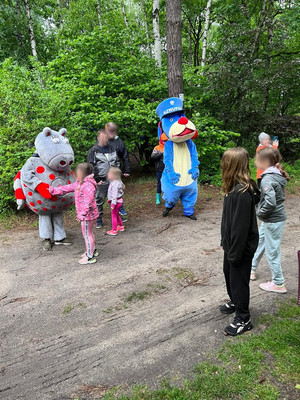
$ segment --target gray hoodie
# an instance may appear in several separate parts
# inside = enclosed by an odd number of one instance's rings
[[[257,210],[257,216],[264,222],[269,222],[273,223],[282,221],[286,220],[286,215],[284,207],[284,203],[285,197],[284,188],[288,182],[282,175],[278,168],[274,167],[270,167],[262,173],[261,192],[261,198]]]

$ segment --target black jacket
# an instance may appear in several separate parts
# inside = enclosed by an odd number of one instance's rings
[[[118,165],[116,166],[120,167],[121,166],[121,162],[123,162],[123,172],[126,174],[130,174],[130,166],[129,155],[125,144],[117,135],[114,140],[109,140],[109,144],[112,148],[117,153],[118,159]]]
[[[164,155],[163,152],[160,151],[155,148],[154,148],[152,153],[151,156],[151,160],[153,160],[155,164],[155,171],[158,172],[163,172],[165,167],[163,160]]]
[[[242,188],[244,187],[240,184],[236,184],[234,190],[224,197],[223,213],[222,217],[221,234],[222,239],[221,244],[227,256],[228,261],[232,264],[238,264],[241,259],[252,259],[257,247],[259,238],[256,215],[255,208],[255,204],[259,201],[259,197],[258,193],[254,193],[249,189],[243,193]]]
[[[106,180],[108,171],[110,167],[114,166],[115,167],[119,167],[119,159],[118,155],[116,151],[110,144],[105,148],[101,147],[96,144],[88,151],[87,161],[93,165],[94,171],[94,179],[98,182],[102,180]]]

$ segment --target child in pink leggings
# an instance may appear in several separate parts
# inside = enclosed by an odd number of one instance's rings
[[[86,253],[84,253],[78,263],[85,265],[97,262],[96,257],[98,254],[95,248],[95,239],[93,229],[96,220],[99,214],[95,199],[97,184],[93,177],[93,168],[91,164],[87,163],[83,163],[76,166],[76,180],[74,183],[67,185],[55,187],[50,187],[49,191],[51,195],[63,195],[70,192],[74,192],[76,210],[77,212],[77,220],[81,222],[81,227],[86,247]]]
[[[125,230],[122,220],[119,214],[121,208],[123,203],[123,196],[125,187],[121,180],[121,170],[115,167],[111,167],[108,172],[107,178],[110,182],[107,195],[108,199],[108,203],[110,204],[111,208],[112,226],[112,230],[106,232],[108,235],[115,236],[120,232]]]

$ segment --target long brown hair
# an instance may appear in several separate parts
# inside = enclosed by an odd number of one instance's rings
[[[81,181],[80,183],[82,184],[85,178],[89,175],[93,174],[93,167],[90,163],[84,162],[85,163],[81,163],[76,166],[76,170],[80,169],[82,173],[83,176]]]
[[[222,188],[224,193],[227,194],[234,190],[235,184],[242,184],[243,186],[242,190],[243,192],[249,189],[255,191],[256,185],[254,181],[251,177],[251,174],[249,166],[249,153],[243,147],[237,147],[226,150],[222,158],[221,166],[222,168],[222,179],[223,183]]]
[[[265,148],[264,148],[259,151],[258,152],[256,156],[259,160],[264,161],[268,161],[270,165],[275,167],[278,168],[283,177],[287,179],[287,180],[291,180],[289,175],[282,164],[279,163],[282,159],[281,155],[278,149],[276,149],[272,147],[267,147]]]

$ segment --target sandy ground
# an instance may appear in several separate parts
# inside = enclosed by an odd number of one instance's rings
[[[218,314],[218,305],[227,298],[222,275],[222,251],[219,246],[220,236],[221,201],[212,204],[207,201],[198,214],[198,222],[191,221],[181,216],[181,207],[177,208],[172,217],[164,220],[157,209],[143,219],[134,214],[126,226],[127,231],[114,238],[105,236],[103,231],[97,231],[97,246],[101,254],[98,264],[83,267],[76,262],[83,251],[83,243],[78,226],[74,225],[68,232],[74,243],[71,247],[56,247],[49,253],[43,252],[35,229],[6,231],[1,234],[0,305],[0,400],[56,400],[71,399],[80,392],[87,399],[101,394],[101,387],[145,383],[153,387],[164,377],[172,378],[173,382],[191,373],[193,367],[215,351],[226,339],[221,330],[232,318]],[[300,210],[299,197],[291,196],[286,201],[288,219],[282,246],[282,259],[289,295],[296,297],[297,273],[297,263],[296,252],[299,248],[300,230],[299,220]],[[254,321],[261,313],[273,311],[279,296],[261,291],[257,284],[269,278],[269,272],[265,259],[259,268],[259,281],[251,283],[251,308]]]

